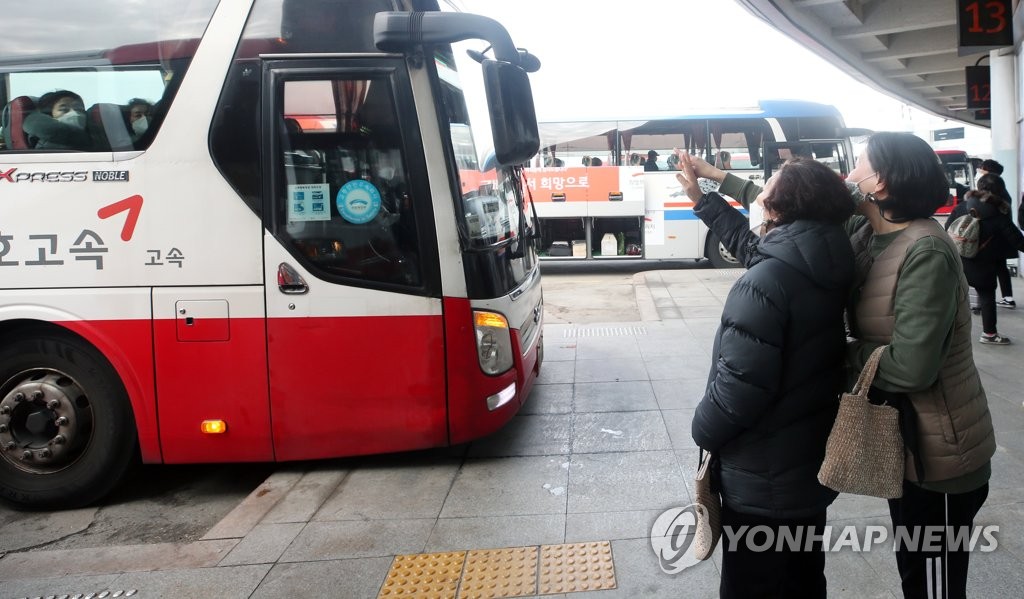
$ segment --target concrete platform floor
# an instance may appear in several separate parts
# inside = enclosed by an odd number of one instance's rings
[[[690,504],[697,451],[688,434],[693,411],[703,392],[712,340],[725,295],[739,271],[688,270],[639,273],[633,279],[640,320],[586,325],[548,324],[545,329],[545,364],[538,384],[523,411],[504,430],[466,446],[408,454],[284,465],[229,515],[195,543],[18,552],[0,557],[0,598],[54,596],[109,592],[108,596],[169,597],[377,597],[397,555],[610,541],[616,589],[564,594],[569,598],[718,597],[719,556],[671,576],[661,572],[650,542],[650,527],[661,511]],[[996,552],[973,554],[969,594],[980,597],[1018,596],[1024,581],[1024,421],[1021,367],[1024,362],[1024,311],[999,310],[1000,330],[1018,342],[1005,348],[974,344],[998,434],[990,496],[976,523],[1001,525]],[[866,552],[843,551],[826,556],[830,597],[901,597],[894,557],[885,547]],[[841,495],[828,512],[831,525],[889,525],[884,500]]]

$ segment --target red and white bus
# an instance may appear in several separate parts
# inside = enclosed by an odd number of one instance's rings
[[[188,3],[95,1],[62,5],[60,34],[52,29],[52,7],[28,2],[6,16],[0,43],[0,101],[4,142],[0,166],[0,498],[25,506],[51,508],[86,504],[109,492],[137,454],[146,463],[284,461],[402,451],[461,443],[496,430],[518,412],[540,370],[543,309],[538,264],[518,166],[502,166],[482,185],[472,135],[492,141],[500,165],[523,165],[540,147],[528,76],[540,64],[491,19],[455,12],[435,1],[193,0]],[[493,116],[493,123],[468,122],[470,113]],[[493,54],[466,56],[490,43]]]
[[[965,199],[961,196],[975,186],[975,170],[972,162],[967,153],[961,150],[934,150],[940,161],[949,182],[949,198],[946,204],[936,211],[936,216],[950,214],[955,206]]]

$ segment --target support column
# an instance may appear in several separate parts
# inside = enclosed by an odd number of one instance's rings
[[[992,50],[989,55],[991,82],[991,118],[992,158],[1004,166],[1003,178],[1012,200],[1011,218],[1017,225],[1017,209],[1021,200],[1019,182],[1024,175],[1021,171],[1024,166],[1019,150],[1020,126],[1017,121],[1018,105],[1015,62],[1016,58],[1012,49]],[[1022,274],[1018,259],[1018,275]]]

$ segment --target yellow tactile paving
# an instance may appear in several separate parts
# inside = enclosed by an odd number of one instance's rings
[[[387,598],[442,599],[455,599],[466,556],[466,550],[455,552],[406,555],[396,555],[377,599]]]
[[[610,589],[616,588],[616,581],[610,543],[606,541],[598,542],[541,546],[539,568],[539,594],[566,593]]]
[[[536,582],[538,546],[487,550],[473,550],[468,553],[457,599],[485,599],[515,597],[536,594]]]
[[[414,599],[491,599],[612,589],[617,587],[610,541],[536,546],[396,556],[377,599],[409,598]]]

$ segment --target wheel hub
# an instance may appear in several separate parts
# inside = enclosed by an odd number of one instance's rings
[[[51,472],[65,466],[77,456],[79,447],[87,440],[91,430],[91,412],[83,390],[73,379],[59,372],[38,370],[20,374],[10,381],[14,386],[5,386],[8,390],[0,401],[0,456],[20,469],[35,472]]]

